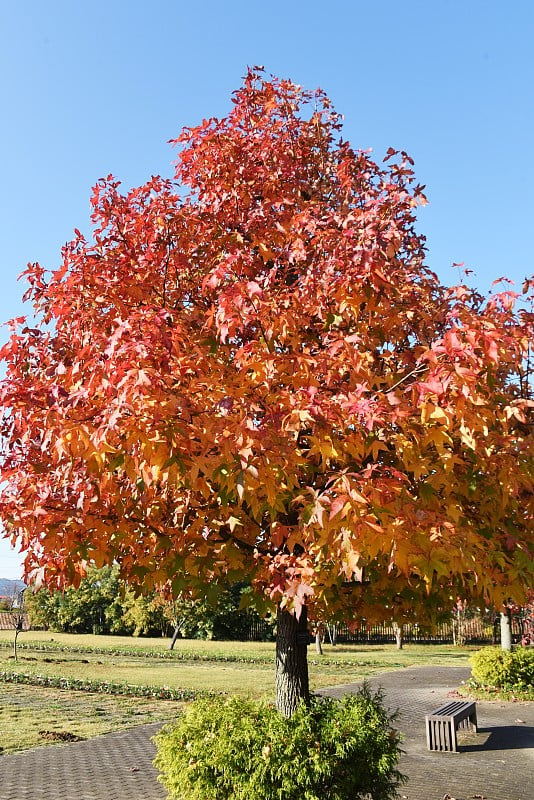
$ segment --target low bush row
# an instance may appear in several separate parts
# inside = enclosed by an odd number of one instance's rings
[[[10,671],[0,671],[0,681],[6,683],[12,683],[80,691],[137,697],[146,697],[155,699],[179,701],[189,701],[205,694],[189,689],[175,689],[167,687],[151,686],[141,686],[122,683],[68,678]]]
[[[45,643],[28,641],[18,644],[18,650],[30,650],[40,652],[49,652],[87,654],[149,658],[165,659],[183,661],[211,661],[224,663],[229,662],[260,664],[271,664],[273,660],[272,655],[250,657],[234,655],[228,655],[213,653],[201,653],[188,650],[166,650],[143,648],[134,648],[120,647],[116,648],[104,647],[97,647],[90,645],[65,645],[58,643]],[[13,649],[13,642],[0,642],[0,649]],[[343,662],[329,662],[335,664]],[[321,663],[325,663],[321,658]]]
[[[259,655],[253,656],[227,655],[220,653],[212,653],[187,650],[165,650],[145,648],[136,648],[120,647],[116,648],[104,647],[97,647],[90,645],[67,645],[51,642],[37,642],[27,641],[18,644],[19,651],[31,650],[36,652],[51,653],[68,653],[132,657],[197,662],[235,663],[252,664],[273,664],[273,654]],[[320,656],[319,660],[310,659],[310,664],[319,664],[323,666],[378,666],[383,663],[376,659],[333,659],[327,656]],[[0,649],[13,649],[13,642],[0,642]]]

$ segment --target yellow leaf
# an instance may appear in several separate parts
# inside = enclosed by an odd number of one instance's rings
[[[233,516],[230,516],[227,521],[227,525],[228,524],[232,533],[235,529],[237,525],[242,526],[243,524],[239,519]]]
[[[264,262],[274,259],[274,255],[272,250],[267,246],[263,243],[259,242],[258,245],[258,249],[261,257]]]
[[[476,442],[473,436],[472,431],[468,428],[462,423],[460,426],[461,439],[462,443],[474,451],[476,447]]]
[[[425,403],[421,408],[421,423],[426,424],[431,414],[435,407],[432,403]]]
[[[440,406],[436,406],[430,414],[430,419],[436,420],[436,421],[444,424],[448,424],[449,420],[448,416],[444,410]]]

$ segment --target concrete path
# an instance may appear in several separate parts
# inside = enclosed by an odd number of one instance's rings
[[[534,703],[507,704],[478,702],[479,733],[459,735],[460,753],[429,753],[426,748],[424,716],[446,700],[449,692],[468,677],[469,669],[421,667],[380,674],[370,681],[372,687],[383,686],[387,707],[400,709],[398,726],[405,736],[401,769],[410,779],[400,790],[400,797],[410,800],[482,800],[531,800],[534,796]],[[165,792],[151,763],[155,753],[151,737],[160,728],[158,723],[66,745],[42,747],[16,754],[0,756],[0,800],[164,800]],[[331,688],[323,692],[335,697],[357,689],[357,684]]]

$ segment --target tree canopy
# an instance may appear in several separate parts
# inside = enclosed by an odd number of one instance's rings
[[[248,73],[228,115],[184,130],[175,142],[178,154],[174,180],[153,177],[144,185],[126,192],[112,175],[98,182],[92,193],[92,236],[79,232],[63,249],[61,267],[50,272],[34,263],[25,272],[37,321],[14,320],[11,338],[0,353],[7,368],[0,395],[2,414],[1,518],[8,534],[26,551],[25,570],[53,587],[79,582],[88,565],[119,564],[121,577],[149,589],[160,584],[201,594],[210,583],[250,579],[259,607],[280,606],[331,617],[355,607],[369,619],[403,614],[412,604],[446,595],[496,602],[520,596],[533,578],[533,459],[531,365],[533,279],[525,281],[522,298],[508,287],[485,298],[465,285],[446,288],[425,264],[425,240],[416,230],[416,208],[426,201],[407,154],[390,149],[381,164],[341,139],[341,120],[322,91],[309,92],[286,80],[268,79],[256,68]]]

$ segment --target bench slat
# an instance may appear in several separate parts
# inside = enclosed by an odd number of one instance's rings
[[[432,716],[439,716],[450,715],[459,712],[459,711],[470,710],[477,704],[473,702],[465,702],[455,701],[447,704],[443,706],[432,712]]]

